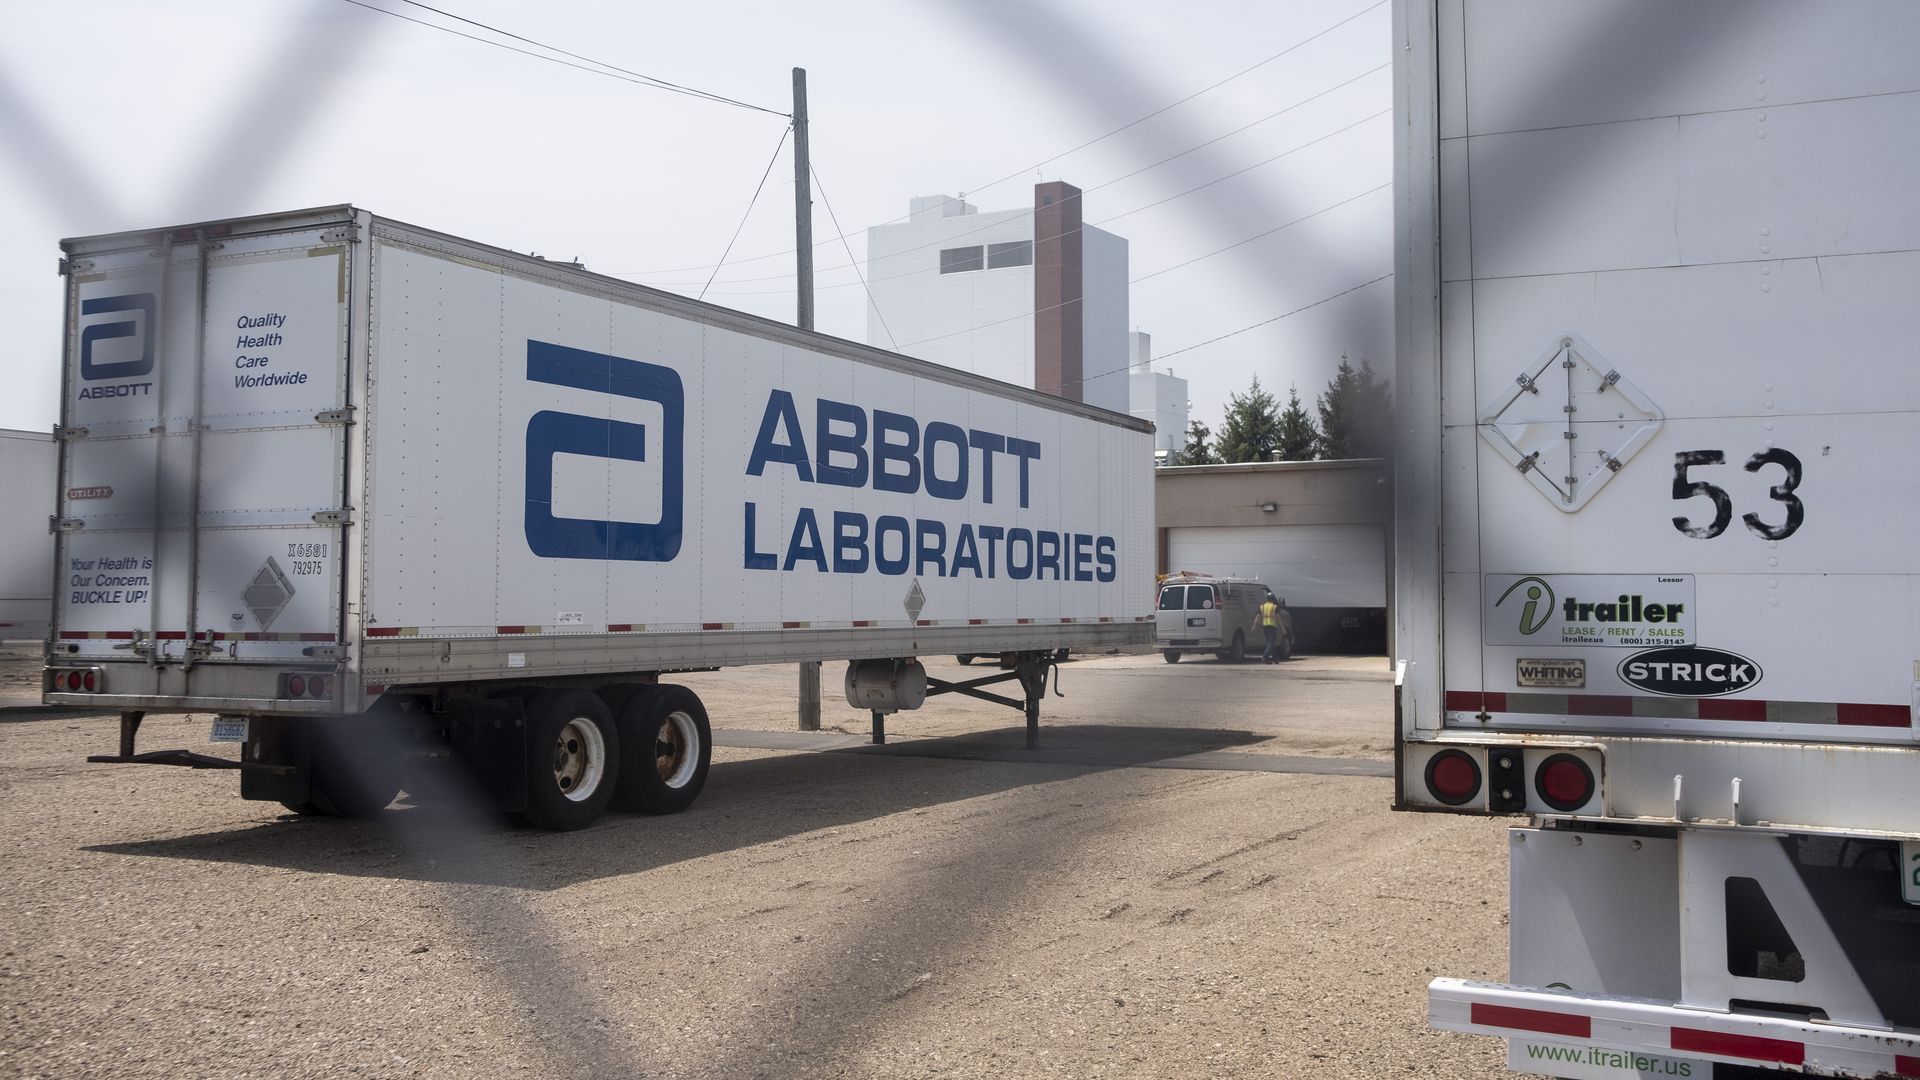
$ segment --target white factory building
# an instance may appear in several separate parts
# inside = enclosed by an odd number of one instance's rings
[[[1128,243],[1124,238],[1082,222],[1080,190],[1067,183],[1036,184],[1032,206],[984,213],[962,199],[942,195],[913,198],[907,221],[871,227],[867,236],[868,343],[923,359],[1151,420],[1159,426],[1156,449],[1177,449],[1183,441],[1187,412],[1186,382],[1145,368],[1146,335],[1129,334]]]
[[[1135,331],[1128,334],[1129,367],[1123,376],[1127,383],[1128,411],[1132,416],[1154,422],[1156,459],[1164,464],[1183,447],[1190,414],[1189,386],[1187,380],[1169,373],[1151,370],[1151,341],[1149,333]]]

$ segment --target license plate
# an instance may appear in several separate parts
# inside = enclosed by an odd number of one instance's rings
[[[1902,841],[1900,849],[1900,862],[1903,899],[1909,904],[1920,905],[1920,841]]]
[[[242,743],[246,741],[248,730],[248,720],[244,718],[223,718],[214,719],[209,742],[217,743],[227,742]]]

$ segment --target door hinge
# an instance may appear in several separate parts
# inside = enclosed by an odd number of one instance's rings
[[[357,243],[359,238],[357,225],[346,225],[330,229],[324,230],[320,233],[320,240],[325,243]]]
[[[344,509],[321,511],[312,514],[312,521],[317,524],[334,526],[351,524],[352,520],[352,508],[342,508]]]
[[[356,410],[356,406],[348,405],[337,409],[327,410],[315,414],[315,422],[325,425],[341,425],[353,423],[352,415]]]
[[[84,528],[84,523],[82,519],[62,518],[55,516],[49,516],[49,533],[53,534],[77,532]]]
[[[73,440],[85,438],[89,435],[89,429],[83,426],[68,426],[56,425],[53,431],[54,437],[58,440]]]

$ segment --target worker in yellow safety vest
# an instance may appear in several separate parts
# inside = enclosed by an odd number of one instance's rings
[[[1276,650],[1279,629],[1277,617],[1280,606],[1271,593],[1259,607],[1261,627],[1264,637],[1263,663],[1277,663]]]

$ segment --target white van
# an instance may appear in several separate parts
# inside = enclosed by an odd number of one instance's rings
[[[1177,663],[1185,652],[1211,652],[1222,662],[1240,662],[1251,652],[1264,652],[1264,637],[1260,624],[1259,606],[1271,597],[1280,605],[1277,656],[1282,660],[1290,658],[1293,642],[1292,620],[1283,600],[1258,581],[1183,574],[1167,578],[1161,585],[1156,609],[1156,643],[1167,663]]]

